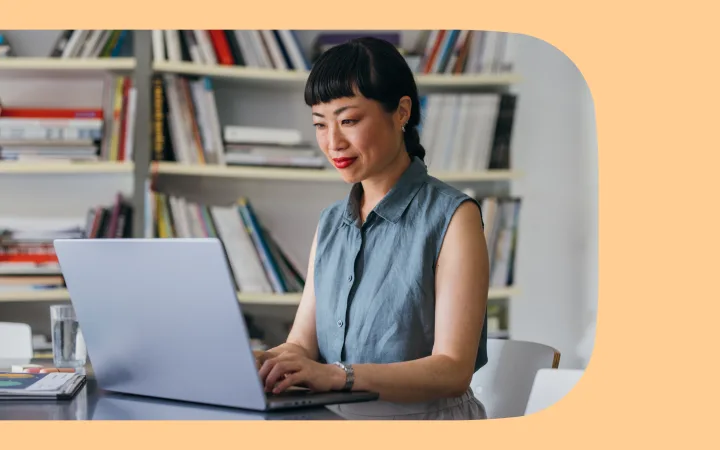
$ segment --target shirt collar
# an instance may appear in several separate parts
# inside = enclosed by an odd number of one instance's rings
[[[411,163],[398,180],[395,185],[375,207],[373,211],[382,218],[391,222],[396,223],[407,208],[410,203],[426,180],[427,173],[427,168],[422,160],[417,157],[413,157]],[[363,190],[361,183],[356,183],[352,187],[347,199],[344,216],[344,223],[351,224],[358,222],[360,206],[360,201]]]

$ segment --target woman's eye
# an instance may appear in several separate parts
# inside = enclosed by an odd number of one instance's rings
[[[351,125],[356,123],[358,121],[356,120],[350,119],[346,119],[342,121],[343,126],[344,125]]]
[[[320,128],[324,127],[324,124],[318,123],[313,124],[314,127],[319,129]]]

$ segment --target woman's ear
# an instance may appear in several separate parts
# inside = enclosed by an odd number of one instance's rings
[[[400,99],[397,110],[398,120],[399,118],[400,124],[398,125],[402,126],[406,124],[409,120],[411,115],[412,107],[412,101],[409,96],[405,96]]]

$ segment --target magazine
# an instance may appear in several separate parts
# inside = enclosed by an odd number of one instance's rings
[[[0,400],[17,399],[66,399],[74,397],[77,392],[86,384],[86,375],[80,373],[64,372],[42,373],[22,373],[0,372]]]

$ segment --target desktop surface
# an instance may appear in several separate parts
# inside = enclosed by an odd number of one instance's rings
[[[344,420],[326,407],[313,407],[281,412],[258,412],[226,407],[217,407],[187,402],[173,401],[113,393],[101,390],[93,377],[89,375],[87,385],[72,400],[13,400],[0,402],[0,421],[7,420],[185,420]]]

